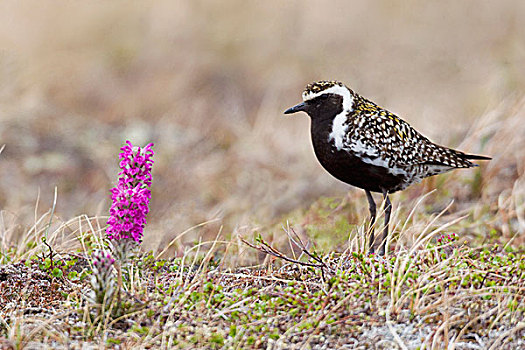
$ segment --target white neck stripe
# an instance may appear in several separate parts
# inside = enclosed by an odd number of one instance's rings
[[[336,94],[342,96],[343,109],[334,119],[332,123],[332,130],[329,135],[328,142],[333,142],[338,151],[344,147],[346,132],[349,126],[347,123],[347,116],[353,109],[353,104],[354,100],[349,90],[344,86],[336,85],[317,93],[303,93],[303,101],[308,101],[325,94]]]

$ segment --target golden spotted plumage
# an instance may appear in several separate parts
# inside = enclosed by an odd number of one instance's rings
[[[303,94],[307,94],[316,93],[320,92],[328,88],[332,87],[336,85],[343,86],[343,84],[339,82],[335,81],[319,81],[307,85],[305,89]]]
[[[364,148],[374,151],[357,155],[368,159],[372,152],[376,163],[381,163],[391,171],[403,175],[406,179],[395,190],[403,189],[413,183],[418,182],[425,177],[448,171],[454,168],[466,168],[476,166],[468,160],[463,152],[436,145],[414,129],[406,122],[397,116],[358,94],[340,82],[332,81],[322,81],[308,84],[302,96],[318,95],[335,86],[345,87],[350,93],[352,100],[352,108],[348,111],[346,123],[342,126],[347,129],[343,143],[347,149]]]

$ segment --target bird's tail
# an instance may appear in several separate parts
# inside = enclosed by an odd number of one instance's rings
[[[490,160],[491,158],[486,156],[469,154],[457,150],[442,146],[434,145],[433,152],[426,163],[430,164],[447,166],[453,168],[464,168],[477,167],[478,165],[470,161],[473,160]]]
[[[474,160],[491,160],[492,158],[487,156],[479,155],[468,154],[464,154],[461,156],[465,159]]]

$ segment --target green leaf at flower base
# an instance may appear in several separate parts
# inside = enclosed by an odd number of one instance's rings
[[[68,274],[67,278],[72,281],[78,281],[80,278],[77,271],[70,271]]]

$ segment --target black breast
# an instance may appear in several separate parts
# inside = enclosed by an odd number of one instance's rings
[[[382,192],[383,189],[391,193],[401,189],[404,179],[403,177],[394,175],[388,172],[386,168],[366,163],[360,158],[350,151],[336,149],[332,142],[329,142],[329,136],[332,126],[332,120],[327,120],[321,121],[312,119],[311,130],[311,135],[315,154],[323,167],[333,176],[339,180],[356,187],[375,192]]]

